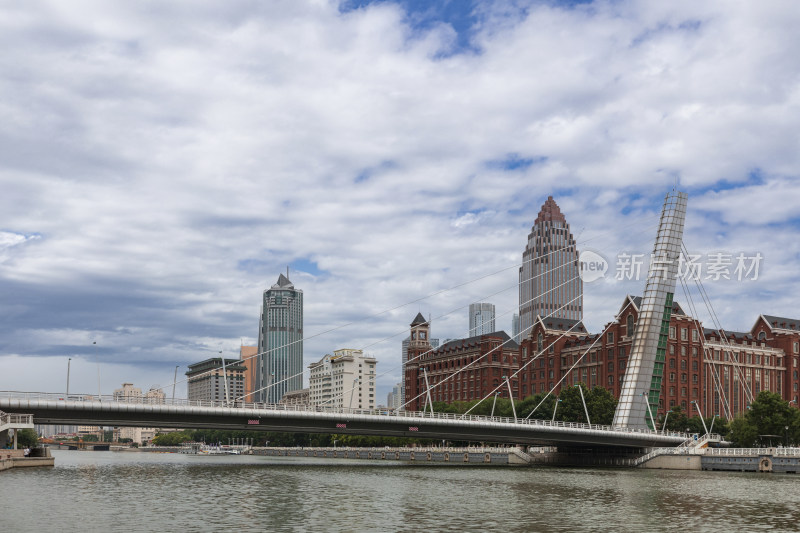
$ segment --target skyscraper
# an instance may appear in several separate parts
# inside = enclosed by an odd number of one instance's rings
[[[468,337],[476,336],[491,333],[496,331],[495,322],[495,308],[494,304],[488,303],[474,303],[469,305],[469,332]]]
[[[303,291],[295,288],[290,279],[281,273],[278,281],[263,293],[258,340],[258,352],[256,372],[256,391],[254,395],[257,401],[278,404],[285,392],[303,389]]]
[[[551,195],[543,205],[532,227],[523,256],[523,263],[519,270],[520,339],[527,337],[537,315],[575,320],[582,320],[582,281],[580,277],[579,254],[568,223]]]

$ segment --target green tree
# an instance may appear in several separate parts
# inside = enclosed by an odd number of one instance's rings
[[[617,400],[612,393],[603,387],[594,387],[586,395],[586,402],[590,415],[592,423],[596,424],[609,425],[613,422],[613,420],[617,404]]]
[[[17,437],[17,445],[18,449],[23,448],[27,448],[34,447],[37,445],[39,437],[35,430],[31,429],[22,429],[18,430]]]
[[[757,445],[774,445],[783,444],[787,438],[790,444],[800,441],[800,411],[793,407],[778,394],[763,390],[750,405],[743,417],[739,417],[732,423],[729,438],[737,446],[747,447]]]

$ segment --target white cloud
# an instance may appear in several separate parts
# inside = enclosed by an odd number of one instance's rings
[[[326,275],[291,274],[305,294],[307,336],[503,269],[503,273],[306,342],[306,363],[340,346],[365,346],[392,335],[402,335],[372,347],[384,370],[399,363],[399,341],[416,311],[436,316],[509,288],[493,298],[506,330],[517,301],[515,261],[520,260],[527,233],[544,198],[553,193],[582,243],[611,257],[624,250],[650,251],[659,201],[676,180],[692,194],[686,240],[695,250],[763,251],[765,277],[746,287],[719,286],[720,305],[734,328],[743,328],[740,307],[778,314],[794,313],[788,294],[796,293],[798,250],[789,237],[796,231],[798,101],[798,13],[777,2],[732,5],[715,2],[601,2],[569,9],[532,2],[525,16],[501,3],[485,7],[473,40],[480,52],[454,53],[454,33],[447,24],[416,30],[400,7],[388,2],[341,14],[335,2],[173,3],[156,8],[86,1],[68,6],[35,1],[0,9],[0,158],[0,229],[5,328],[0,353],[61,356],[76,352],[92,360],[84,340],[104,336],[104,364],[160,361],[163,371],[254,339],[261,293],[289,263],[313,260]],[[641,284],[602,283],[586,287],[587,324],[594,330],[612,318],[625,292],[642,292]],[[434,334],[440,338],[466,335],[465,309],[434,321]],[[487,163],[507,160],[510,154],[537,162],[507,172]],[[35,246],[20,245],[30,235],[42,235]],[[763,293],[781,293],[765,302]]]

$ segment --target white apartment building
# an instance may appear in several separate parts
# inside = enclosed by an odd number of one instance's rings
[[[376,405],[376,388],[375,384],[376,366],[376,359],[364,355],[362,350],[350,349],[341,349],[334,351],[333,355],[327,354],[319,361],[310,365],[310,384],[309,399],[311,405],[330,406],[335,408],[374,409]]]
[[[131,403],[161,404],[165,403],[165,394],[162,390],[155,388],[151,388],[144,396],[140,388],[134,387],[132,383],[123,383],[122,388],[115,389],[113,395],[115,401],[119,401]],[[118,429],[118,434],[120,439],[129,439],[139,444],[146,444],[153,438],[158,430],[154,428],[122,427]]]

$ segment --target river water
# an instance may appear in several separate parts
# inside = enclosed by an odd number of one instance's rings
[[[454,531],[458,532],[503,531],[800,531],[800,476],[776,474],[528,467],[454,466],[418,466],[399,463],[254,456],[200,456],[138,452],[99,452],[54,450],[55,468],[14,469],[0,473],[0,531],[134,531],[292,531]]]

